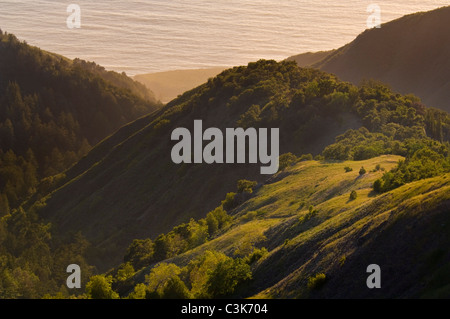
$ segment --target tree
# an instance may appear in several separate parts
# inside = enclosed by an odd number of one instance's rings
[[[134,288],[134,291],[127,297],[130,299],[145,299],[146,297],[146,290],[147,292],[146,285],[143,283],[139,283],[141,284],[137,284]]]
[[[325,283],[327,279],[325,274],[323,273],[317,273],[316,275],[308,278],[308,282],[307,285],[308,289],[312,290],[316,290],[321,288]]]
[[[88,298],[93,299],[118,299],[119,295],[114,291],[112,289],[112,283],[113,279],[112,276],[98,275],[91,277],[89,281],[86,286],[86,291]]]
[[[255,181],[243,180],[239,180],[237,183],[237,184],[238,193],[245,193],[243,192],[250,193],[250,195],[253,191],[253,189],[257,184],[257,182]]]
[[[169,280],[163,289],[163,291],[161,297],[163,299],[190,299],[191,295],[188,289],[183,281],[177,276],[170,279]]]
[[[212,272],[207,284],[207,290],[209,294],[212,298],[219,298],[229,296],[234,293],[237,286],[242,283],[251,279],[252,277],[251,267],[240,258],[236,259],[229,258],[229,259],[219,263],[215,269]]]
[[[228,215],[226,211],[221,207],[220,206],[215,209],[207,214],[206,221],[208,228],[208,232],[210,236],[213,236],[217,231],[226,227],[232,221],[232,217]],[[234,194],[233,196],[234,199]]]
[[[360,172],[359,170],[359,175],[363,175],[366,174],[366,171],[364,167],[361,167]]]
[[[373,187],[374,191],[378,193],[381,193],[383,188],[383,183],[381,179],[378,179],[374,182]]]
[[[139,269],[149,262],[153,256],[155,251],[153,243],[151,239],[135,239],[132,243],[128,248],[126,253],[124,257],[124,263],[130,262],[135,269]]]
[[[169,243],[166,237],[166,235],[162,234],[161,234],[155,239],[154,244],[154,256],[153,260],[156,261],[160,261],[166,259],[167,259],[169,250]]]
[[[187,267],[187,271],[189,274],[189,280],[191,288],[191,292],[194,298],[206,298],[210,297],[207,290],[207,284],[212,272],[217,266],[221,262],[225,261],[229,258],[223,253],[217,251],[211,250],[206,251],[206,252],[190,262]]]
[[[247,128],[255,126],[260,120],[260,118],[261,110],[259,105],[252,105],[248,110],[248,111],[240,116],[240,118],[237,123],[238,126],[243,128]]]
[[[209,236],[212,237],[218,231],[219,227],[219,223],[217,219],[211,211],[210,213],[208,213],[206,217],[206,221],[208,229]]]
[[[201,219],[198,223],[193,219],[191,219],[188,225],[189,237],[189,247],[192,248],[196,247],[206,242],[208,238],[208,230],[209,228],[205,219]]]
[[[232,192],[226,194],[226,198],[221,203],[224,210],[229,211],[236,207],[237,207],[238,204],[235,197],[236,197],[236,193]]]
[[[282,170],[290,166],[299,160],[298,159],[294,154],[290,153],[283,154],[279,156],[279,170]]]
[[[135,269],[133,267],[131,263],[128,262],[124,264],[118,269],[116,277],[117,281],[125,281],[132,277],[135,273]]]
[[[350,194],[349,199],[352,201],[356,199],[357,197],[357,192],[353,190]]]
[[[163,296],[164,290],[168,282],[172,279],[178,276],[181,272],[180,268],[174,264],[161,263],[156,266],[151,270],[150,274],[146,275],[145,278],[147,285],[147,298],[150,296]]]

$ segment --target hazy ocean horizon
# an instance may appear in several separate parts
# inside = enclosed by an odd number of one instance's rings
[[[370,13],[366,12],[368,5],[374,3],[381,7],[381,22],[384,23],[410,13],[429,10],[448,5],[448,1],[429,0],[425,2],[417,0],[392,1],[356,0],[339,1],[285,0],[281,1],[267,0],[258,1],[240,0],[221,1],[217,0],[174,0],[122,1],[112,0],[64,2],[51,0],[44,1],[2,0],[0,4],[0,28],[35,46],[72,58],[79,58],[95,62],[111,70],[124,71],[131,75],[172,70],[242,65],[262,58],[280,60],[299,53],[335,49],[353,40],[356,36],[367,28],[366,21]],[[77,3],[81,9],[81,29],[69,29],[65,23],[69,14],[65,11],[70,3]]]

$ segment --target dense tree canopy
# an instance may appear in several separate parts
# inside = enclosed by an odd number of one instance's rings
[[[14,208],[29,195],[34,192],[39,179],[60,173],[86,154],[92,146],[125,124],[155,109],[158,105],[148,90],[124,75],[106,71],[97,65],[79,60],[73,61],[38,49],[18,40],[14,35],[0,33],[0,192],[0,215],[8,212],[7,207]]]

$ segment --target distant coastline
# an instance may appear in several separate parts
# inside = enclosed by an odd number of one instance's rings
[[[210,78],[214,77],[227,68],[228,67],[215,67],[213,68],[197,69],[179,70],[142,74],[134,76],[133,79],[147,86],[155,95],[155,97],[163,103],[168,103],[179,95],[204,83]]]

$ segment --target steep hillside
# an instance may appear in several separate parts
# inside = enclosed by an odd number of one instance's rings
[[[333,53],[324,60],[315,65],[325,71],[336,74],[344,80],[359,84],[360,80],[373,78],[389,84],[396,90],[404,94],[413,93],[420,97],[425,104],[450,111],[450,58],[450,26],[448,22],[450,18],[450,6],[425,13],[416,13],[382,25],[379,29],[367,30],[349,44]]]
[[[383,194],[374,193],[372,183],[386,171],[391,170],[402,157],[396,156],[382,156],[363,161],[328,162],[301,161],[281,172],[272,181],[253,191],[252,198],[232,211],[233,221],[220,233],[211,240],[183,254],[163,261],[167,264],[174,264],[183,269],[180,274],[189,290],[196,291],[198,282],[207,273],[194,273],[196,263],[213,250],[235,258],[251,256],[252,279],[245,282],[235,292],[235,296],[263,298],[386,298],[449,297],[450,270],[448,266],[450,259],[450,174],[412,183]],[[152,265],[141,270],[122,288],[124,296],[140,283],[150,288],[152,276],[158,276],[158,266]],[[366,269],[371,263],[381,266],[381,289],[368,289],[366,285],[367,274]],[[321,273],[325,275],[323,282],[308,285],[309,279]],[[363,165],[368,171],[361,175],[359,171]],[[351,199],[352,191],[357,194]],[[138,296],[134,288],[134,297]]]
[[[82,232],[97,249],[91,262],[102,268],[117,264],[131,241],[136,238],[154,237],[191,218],[200,218],[216,207],[226,193],[233,191],[238,180],[249,179],[262,183],[269,177],[260,173],[260,165],[230,164],[173,164],[170,155],[173,144],[170,137],[174,128],[185,127],[192,131],[194,119],[203,119],[203,128],[216,127],[221,129],[239,127],[278,127],[280,131],[280,154],[291,152],[297,155],[311,153],[317,155],[339,135],[350,129],[356,129],[364,125],[368,129],[356,133],[355,155],[338,143],[324,155],[331,157],[364,159],[385,153],[407,154],[401,143],[406,139],[434,137],[447,140],[450,135],[450,120],[445,113],[427,109],[412,96],[403,96],[393,93],[383,86],[371,83],[359,88],[337,80],[333,76],[316,70],[299,68],[292,62],[259,61],[246,66],[227,70],[205,84],[184,94],[159,111],[125,127],[98,145],[76,165],[68,171],[59,185],[63,185],[37,203],[41,216],[55,224],[60,233]],[[370,143],[377,140],[375,148]]]
[[[373,180],[379,172],[374,172],[376,164],[388,170],[395,158],[383,157],[359,163],[345,163],[333,165],[329,168],[317,167],[316,191],[309,201],[317,211],[316,215],[299,227],[295,218],[288,219],[278,226],[274,226],[266,232],[267,243],[281,243],[281,240],[288,238],[289,242],[270,247],[270,253],[255,266],[255,276],[254,289],[264,288],[257,296],[284,298],[303,297],[318,298],[408,298],[431,296],[438,297],[449,297],[450,272],[447,265],[450,259],[449,240],[449,199],[450,175],[444,175],[433,179],[416,182],[381,195],[374,193],[370,186]],[[367,274],[366,269],[369,264],[378,264],[382,271],[382,289],[370,290],[366,285]],[[327,280],[321,289],[308,289],[308,279],[319,273],[325,273]],[[288,189],[294,180],[299,180],[307,169],[299,165],[299,177],[283,180],[271,187]],[[329,180],[337,179],[344,174],[343,181],[336,181],[331,188],[322,188]],[[274,207],[286,205],[290,196],[274,203]],[[368,172],[360,177],[357,172],[360,165],[366,167]],[[346,164],[354,168],[356,172],[342,173]],[[349,195],[353,189],[357,192],[357,198],[352,200]],[[297,197],[305,199],[304,193]],[[323,172],[330,169],[328,176]],[[272,283],[266,278],[273,278]]]
[[[154,104],[157,102],[154,92],[149,89],[143,84],[127,76],[124,72],[120,74],[114,71],[109,71],[94,62],[89,62],[79,59],[74,59],[72,62],[74,66],[78,66],[88,71],[101,77],[106,81],[118,87],[126,89],[130,91],[137,96]]]
[[[0,161],[2,168],[0,172],[0,216],[15,208],[27,197],[35,192],[39,180],[62,172],[88,152],[90,148],[122,126],[160,107],[160,105],[143,85],[134,81],[123,74],[108,72],[99,66],[78,60],[73,61],[58,55],[43,51],[19,41],[14,35],[0,32]]]
[[[300,54],[287,58],[288,61],[294,61],[301,67],[310,67],[318,63],[336,51],[337,50],[328,50],[330,51],[309,52]]]
[[[358,84],[365,79],[375,79],[388,84],[395,90],[403,94],[414,93],[427,105],[450,111],[450,26],[448,22],[450,18],[450,7],[445,7],[428,12],[411,14],[390,22],[382,24],[381,28],[367,30],[361,34],[352,42],[328,54],[325,58],[315,62],[312,66],[337,75],[340,79]],[[303,65],[304,54],[289,59],[298,60]],[[318,55],[322,58],[322,53],[309,54],[313,57]]]
[[[142,85],[122,74],[107,71],[95,64],[77,60],[72,61],[54,53],[47,52],[19,41],[15,36],[0,31],[0,299],[21,298],[41,298],[47,294],[58,292],[68,297],[69,293],[65,285],[67,265],[75,263],[84,269],[81,278],[84,285],[95,270],[86,261],[90,243],[80,234],[63,238],[47,222],[42,220],[32,208],[26,211],[20,206],[27,200],[33,201],[40,198],[65,178],[64,171],[86,154],[94,145],[125,124],[160,107],[149,91]]]

